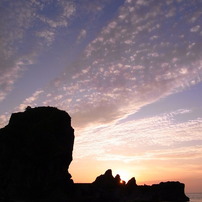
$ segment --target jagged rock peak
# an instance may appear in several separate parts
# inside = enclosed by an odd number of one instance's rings
[[[114,177],[113,178],[112,171],[111,169],[108,169],[105,173],[97,177],[95,181],[94,180],[93,184],[99,187],[103,187],[114,188],[121,185],[122,180],[121,179],[120,175],[118,174]],[[125,184],[124,180],[123,183]]]
[[[137,186],[136,181],[137,180],[133,177],[127,182],[126,186],[132,187],[130,186],[134,187],[132,186]]]
[[[112,176],[112,171],[113,170],[109,169],[105,171],[104,175],[107,176]]]

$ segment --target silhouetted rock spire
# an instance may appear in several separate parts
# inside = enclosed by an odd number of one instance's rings
[[[121,182],[120,176],[118,175],[114,178],[112,174],[112,170],[110,169],[109,169],[102,175],[98,176],[94,182],[92,183],[98,187],[102,187],[108,189],[110,189],[116,187],[118,185],[120,185],[120,180]]]
[[[127,182],[126,186],[129,187],[133,187],[137,186],[135,178],[134,177],[132,178]]]

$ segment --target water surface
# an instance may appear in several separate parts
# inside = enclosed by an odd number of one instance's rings
[[[189,193],[186,195],[190,198],[190,202],[202,202],[202,193]]]

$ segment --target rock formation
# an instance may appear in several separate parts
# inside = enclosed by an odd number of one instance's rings
[[[116,177],[113,177],[112,172],[112,171],[113,170],[109,169],[102,175],[98,176],[94,182],[93,183],[95,186],[106,189],[111,189],[115,188],[120,185],[122,184],[120,182],[121,180],[119,175],[116,175]]]
[[[142,186],[138,186],[134,177],[129,180],[126,184],[124,183],[120,183],[121,179],[119,175],[116,175],[115,179],[114,177],[113,177],[111,169],[109,169],[102,175],[98,176],[94,182],[92,184],[94,196],[94,200],[91,201],[110,201],[123,202],[121,201],[127,202],[131,201],[136,202],[144,201],[145,202],[164,202],[162,201],[184,202],[189,201],[189,198],[185,195],[184,190],[185,186],[183,183],[177,182],[161,182],[160,184],[156,184],[149,186],[146,185]]]
[[[93,183],[85,184],[74,184],[68,171],[69,166],[72,160],[72,155],[74,139],[74,131],[71,125],[71,117],[65,112],[52,107],[39,107],[35,108],[27,107],[26,111],[12,114],[8,125],[0,130],[0,202],[104,202],[130,202],[128,201],[138,202],[142,201],[147,202],[156,202],[169,201],[178,202],[189,201],[189,199],[184,193],[184,184],[177,182],[164,182],[156,185],[148,186],[147,185],[141,186],[137,185],[135,178],[131,178],[126,184],[118,174],[113,178],[112,170],[108,170],[102,175],[98,176]]]
[[[69,165],[72,160],[72,155],[74,139],[74,131],[71,125],[71,117],[65,112],[52,107],[40,107],[34,108],[28,107],[25,112],[21,112],[12,114],[8,125],[0,130],[0,201],[9,200],[42,199],[63,197],[67,191],[67,190],[73,182],[71,176],[68,172]]]

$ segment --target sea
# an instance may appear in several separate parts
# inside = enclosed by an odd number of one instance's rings
[[[202,193],[187,193],[186,195],[190,198],[190,202],[202,202]]]

